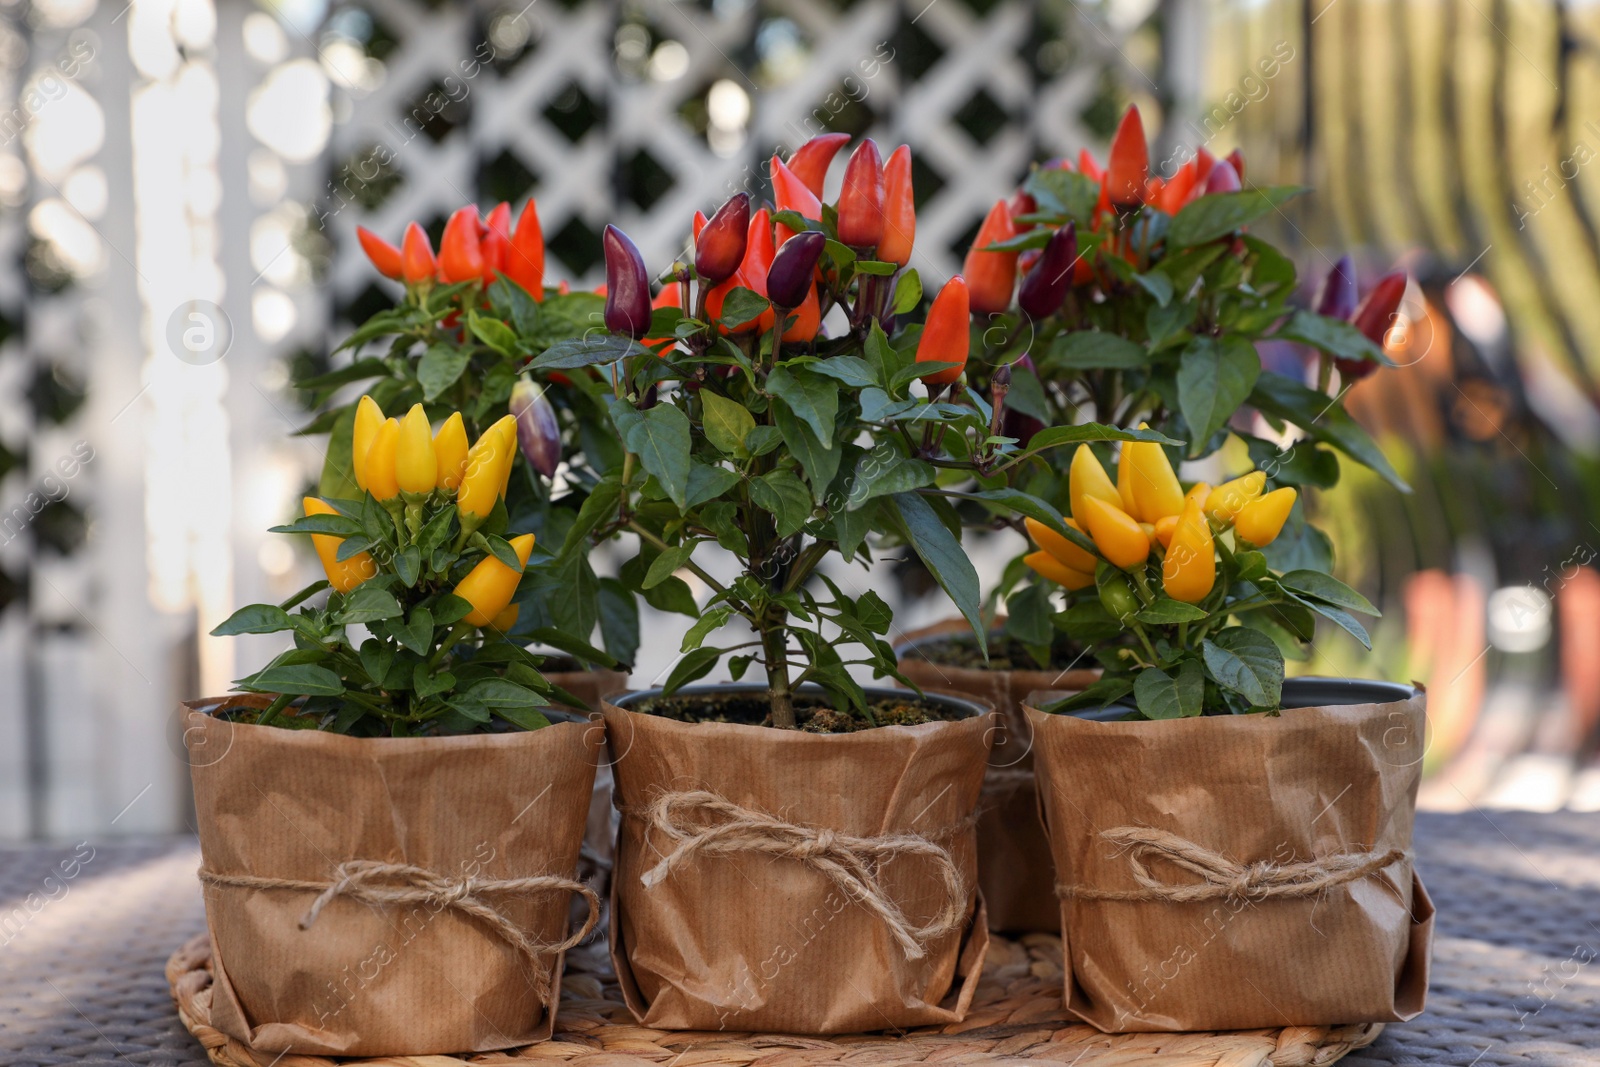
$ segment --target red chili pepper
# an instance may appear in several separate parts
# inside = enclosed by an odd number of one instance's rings
[[[1109,198],[1113,206],[1124,210],[1136,207],[1144,202],[1145,189],[1148,172],[1148,147],[1142,125],[1142,120],[1137,106],[1130,106],[1124,115],[1112,140],[1105,183],[1109,190]]]
[[[782,335],[783,342],[793,342],[808,343],[814,340],[820,330],[820,306],[816,286],[812,285],[800,305],[786,314],[795,316],[795,320]]]
[[[1382,277],[1355,312],[1351,322],[1366,337],[1381,348],[1389,329],[1393,326],[1408,283],[1408,275],[1403,271],[1396,271]],[[1373,361],[1336,358],[1335,363],[1344,381],[1361,380],[1376,371],[1380,365]]]
[[[773,184],[774,203],[778,212],[793,211],[808,219],[820,220],[822,213],[820,200],[777,156],[773,156],[771,162],[771,176]],[[796,232],[779,224],[777,231],[776,243],[780,246]]]
[[[481,229],[481,247],[484,263],[482,278],[485,286],[492,284],[501,272],[505,272],[510,246],[511,215],[509,203],[501,202],[491,212],[485,220]]]
[[[695,269],[703,284],[713,287],[729,278],[739,269],[745,254],[750,217],[750,199],[746,194],[738,193],[731,197],[715,212],[695,238]]]
[[[535,200],[530,198],[524,207],[507,251],[504,273],[526,291],[536,301],[542,301],[544,296],[545,248]]]
[[[965,293],[970,286],[971,311],[981,314],[1002,313],[1009,309],[1017,273],[1017,252],[983,251],[987,246],[1016,236],[1016,231],[1005,200],[996,202],[981,226],[965,258],[962,289]]]
[[[1031,214],[1037,211],[1037,201],[1032,195],[1023,190],[1019,189],[1013,195],[1008,204],[1008,208],[1014,220],[1019,216]],[[1031,223],[1024,224],[1019,222],[1015,223],[1020,232],[1032,229],[1036,224]]]
[[[823,194],[825,177],[834,156],[851,139],[848,133],[826,133],[815,136],[799,147],[790,157],[786,166],[819,200]]]
[[[475,204],[457,210],[449,219],[442,234],[438,263],[441,280],[447,283],[454,283],[481,279],[483,272],[483,259],[478,232],[478,214]]]
[[[1018,262],[1018,271],[1019,275],[1025,283],[1027,276],[1035,267],[1042,255],[1042,250],[1037,248],[1023,250],[1019,255]]]
[[[769,271],[776,253],[770,214],[766,208],[758,209],[751,217],[747,232],[746,251],[738,273],[742,280],[740,284],[763,296],[768,296],[768,283]],[[775,314],[770,308],[761,315],[757,325],[758,329],[765,331],[772,329],[775,322]]]
[[[708,221],[703,212],[696,210],[692,223],[692,239],[697,242],[700,235],[706,226]]]
[[[1210,195],[1236,192],[1242,189],[1238,174],[1227,160],[1217,162],[1211,169],[1204,188],[1204,195]]]
[[[916,224],[911,151],[908,145],[901,145],[891,155],[883,167],[884,201],[883,205],[884,233],[876,254],[881,261],[894,263],[904,268],[909,261],[914,243]]]
[[[931,391],[957,380],[963,373],[970,349],[970,300],[968,283],[960,274],[949,280],[939,292],[930,307],[916,353],[916,362],[954,363],[956,366],[930,372],[922,376]]]
[[[643,337],[650,323],[651,299],[648,274],[642,256],[634,243],[616,226],[608,224],[604,229],[602,242],[606,265],[607,293],[603,319],[608,331],[637,339]]]
[[[1176,215],[1192,198],[1196,185],[1196,160],[1190,160],[1178,169],[1163,190],[1158,206],[1169,215]]]
[[[403,239],[402,248],[403,277],[407,284],[420,284],[433,279],[437,270],[437,264],[427,234],[417,222],[408,223]]]
[[[875,249],[882,240],[885,232],[884,204],[885,186],[882,161],[875,142],[867,137],[853,152],[847,165],[837,207],[838,211],[837,227],[838,237],[843,244],[858,249]]]
[[[1101,182],[1104,177],[1104,173],[1087,148],[1082,148],[1080,152],[1078,163],[1078,171],[1096,182]]]
[[[402,251],[366,228],[357,226],[357,235],[359,243],[378,272],[386,277],[397,280],[401,279],[404,275]]]
[[[1342,320],[1348,321],[1356,309],[1358,296],[1354,265],[1349,255],[1344,255],[1336,262],[1324,281],[1315,302],[1315,310],[1320,314]]]
[[[1236,174],[1242,183],[1246,174],[1245,160],[1240,149],[1236,148],[1225,158],[1231,164]]]
[[[1196,171],[1196,188],[1203,189],[1210,172],[1215,164],[1215,157],[1203,146],[1198,149],[1194,160]]]

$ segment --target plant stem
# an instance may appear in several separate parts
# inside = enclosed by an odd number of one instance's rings
[[[796,725],[787,654],[785,615],[782,611],[766,616],[763,627],[763,649],[769,687],[772,725],[780,729],[793,729]]]
[[[273,724],[283,709],[287,707],[294,699],[294,694],[278,694],[269,705],[257,718],[257,725],[266,726]]]
[[[436,668],[451,648],[476,628],[464,621],[458,621],[447,634],[440,646],[428,659],[427,665],[430,672]]]
[[[662,550],[666,550],[671,547],[663,540],[636,521],[630,520],[627,527],[637,534],[641,539]],[[726,594],[727,590],[725,586],[691,560],[684,563],[688,569],[715,591],[720,594]]]

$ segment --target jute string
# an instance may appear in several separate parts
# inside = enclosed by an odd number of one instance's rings
[[[430,905],[436,910],[449,909],[478,920],[528,960],[536,996],[543,1000],[549,985],[540,957],[569,949],[583,940],[596,925],[600,912],[599,898],[591,887],[575,880],[553,875],[503,879],[483,878],[452,879],[422,867],[408,864],[358,860],[337,865],[332,882],[276,878],[242,874],[219,874],[202,868],[198,873],[203,884],[228,888],[315,892],[319,894],[299,923],[300,930],[312,928],[326,905],[339,896],[377,906]],[[544,894],[559,892],[577,893],[586,902],[589,915],[579,931],[557,944],[536,941],[487,898]]]
[[[1123,850],[1139,890],[1111,890],[1082,885],[1057,885],[1058,896],[1086,900],[1196,902],[1241,897],[1260,899],[1311,897],[1333,887],[1368,877],[1409,855],[1403,850],[1338,853],[1312,860],[1278,864],[1268,860],[1244,865],[1173,833],[1148,827],[1124,826],[1102,831],[1098,836]],[[1200,877],[1199,883],[1172,883],[1155,877],[1146,865],[1146,858],[1159,858]]]
[[[818,872],[880,920],[910,960],[925,956],[924,943],[962,928],[966,917],[967,889],[955,860],[940,842],[972,827],[972,819],[929,835],[904,832],[875,837],[857,837],[828,829],[802,826],[733,803],[710,791],[665,792],[644,808],[619,807],[623,813],[641,819],[653,833],[673,846],[640,880],[646,887],[655,887],[679,864],[697,854],[758,853],[799,862]],[[944,903],[937,915],[924,925],[914,925],[877,879],[880,864],[895,858],[922,858],[931,863],[944,884]]]

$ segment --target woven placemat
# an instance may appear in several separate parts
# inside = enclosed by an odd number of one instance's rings
[[[962,1023],[904,1033],[819,1037],[721,1032],[673,1032],[637,1026],[621,1001],[600,944],[569,952],[555,1034],[551,1041],[507,1051],[466,1056],[389,1057],[365,1060],[257,1053],[209,1025],[212,983],[210,939],[201,934],[171,956],[165,971],[182,1021],[218,1067],[377,1067],[445,1067],[543,1062],[583,1067],[625,1067],[645,1062],[681,1067],[717,1066],[804,1067],[823,1064],[898,1065],[934,1062],[965,1065],[1037,1060],[1096,1067],[1323,1067],[1374,1041],[1383,1028],[1382,1023],[1215,1033],[1108,1035],[1065,1018],[1061,1006],[1061,946],[1057,936],[1029,935],[1016,942],[995,936],[971,1012]]]

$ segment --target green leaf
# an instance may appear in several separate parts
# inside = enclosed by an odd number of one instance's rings
[[[294,384],[297,389],[310,391],[331,390],[352,382],[390,376],[389,366],[384,360],[369,357],[356,360],[350,364],[333,371],[311,377],[294,379]]]
[[[374,683],[381,686],[389,672],[395,657],[395,652],[392,646],[376,638],[369,638],[360,646],[359,655],[363,668]]]
[[[434,600],[431,610],[436,625],[447,626],[459,621],[473,610],[472,605],[466,600],[451,593],[445,593]]]
[[[346,499],[359,498],[363,492],[355,482],[351,460],[354,420],[357,404],[348,404],[338,415],[331,429],[323,467],[318,484],[317,495],[325,499]]]
[[[580,549],[589,536],[616,516],[620,504],[621,494],[620,478],[612,476],[604,479],[593,488],[583,502],[571,527],[567,532],[558,556],[567,557]]]
[[[802,364],[811,372],[828,376],[854,388],[866,388],[876,384],[877,380],[872,367],[867,361],[857,356],[840,355],[824,360],[809,362]]]
[[[1207,612],[1192,604],[1165,597],[1158,597],[1153,603],[1136,614],[1135,618],[1142,623],[1157,625],[1173,625],[1178,623],[1199,621],[1209,616]]]
[[[233,636],[241,634],[262,634],[279,632],[293,628],[293,620],[286,610],[273,605],[257,604],[241,608],[211,631],[212,636]]]
[[[529,363],[528,369],[535,371],[562,370],[611,363],[628,356],[643,355],[654,357],[654,353],[630,338],[595,331],[581,337],[557,342]]]
[[[535,707],[548,705],[549,701],[533,690],[504,678],[492,677],[477,682],[468,687],[466,693],[491,708],[512,707]]]
[[[1207,671],[1217,684],[1240,694],[1254,707],[1276,708],[1280,701],[1284,670],[1283,657],[1276,644],[1266,635],[1255,629],[1237,627],[1219,631],[1214,638],[1203,641],[1202,651]]]
[[[722,496],[741,480],[739,473],[729,468],[692,461],[687,492],[687,505],[691,508]]]
[[[527,635],[530,642],[567,653],[582,663],[609,669],[616,668],[620,663],[612,656],[594,647],[586,641],[559,627],[538,627]]]
[[[1278,584],[1285,589],[1343,608],[1376,617],[1381,616],[1381,612],[1364,596],[1332,576],[1313,570],[1296,570],[1282,575],[1278,580]]]
[[[339,612],[336,618],[338,622],[346,624],[366,623],[399,617],[404,612],[397,598],[388,590],[368,583],[355,589],[346,599],[343,610]]]
[[[1364,626],[1352,615],[1341,609],[1320,601],[1297,596],[1288,594],[1295,602],[1328,619],[1345,630],[1358,640],[1366,649],[1371,650],[1370,636]]]
[[[687,508],[687,491],[690,466],[691,426],[686,416],[672,404],[659,404],[642,413],[638,421],[629,424],[623,436],[628,449],[638,456],[641,466],[659,482],[669,498],[682,510]]]
[[[1203,710],[1204,688],[1204,676],[1199,664],[1192,660],[1184,660],[1175,678],[1159,668],[1148,667],[1139,672],[1134,682],[1133,691],[1139,711],[1150,719],[1169,719],[1198,716]]]
[[[468,325],[471,333],[486,345],[504,357],[513,358],[517,355],[518,344],[516,335],[504,321],[472,312],[468,317]]]
[[[1144,347],[1117,335],[1099,330],[1084,330],[1061,335],[1050,349],[1045,361],[1048,366],[1070,369],[1116,369],[1121,370],[1142,368],[1148,361],[1148,355]]]
[[[1174,294],[1174,287],[1171,279],[1164,274],[1155,272],[1134,275],[1134,280],[1156,299],[1158,306],[1165,307],[1169,304]]]
[[[651,589],[673,576],[691,557],[697,542],[688,542],[662,550],[649,567],[641,588]]]
[[[269,667],[250,678],[247,687],[254,691],[312,696],[337,696],[345,691],[344,684],[335,672],[324,667],[311,664],[295,664]]]
[[[343,515],[333,514],[319,514],[315,515],[302,516],[285,525],[271,527],[268,532],[290,534],[327,534],[345,538],[362,535],[363,531],[361,524],[355,519]]]
[[[426,662],[419,662],[414,667],[412,685],[418,699],[423,700],[449,690],[455,686],[457,678],[447,670],[433,673]]]
[[[800,420],[783,401],[774,401],[773,410],[774,421],[792,455],[804,471],[815,503],[822,504],[841,464],[843,451],[819,440],[809,424]]]
[[[681,687],[708,674],[723,654],[723,650],[713,647],[699,647],[684,655],[672,669],[663,685],[664,693],[669,695]]]
[[[691,627],[683,639],[680,652],[688,652],[700,647],[705,639],[723,626],[733,614],[733,609],[726,607],[719,607],[706,612]]]
[[[470,352],[466,349],[449,343],[435,343],[425,351],[417,366],[417,376],[425,401],[433,402],[458,380],[470,362]]]
[[[892,620],[892,611],[879,594],[869,589],[858,598],[856,604],[856,616],[870,632],[882,635],[888,634]]]
[[[1037,168],[1028,175],[1023,188],[1033,196],[1042,213],[1068,216],[1085,229],[1090,224],[1100,193],[1099,184],[1082,173],[1052,168]]]
[[[601,578],[599,592],[599,607],[601,636],[607,653],[615,660],[630,667],[635,663],[640,642],[640,623],[637,603],[631,591],[616,578]]]
[[[749,455],[744,443],[748,434],[756,425],[754,418],[744,406],[707,388],[702,388],[699,393],[702,405],[702,423],[706,438],[725,455],[742,457]]]
[[[1122,677],[1103,677],[1078,693],[1043,706],[1037,710],[1047,713],[1062,713],[1089,707],[1104,707],[1128,695],[1134,688],[1133,683]]]
[[[463,693],[456,693],[445,701],[448,706],[459,712],[468,719],[478,723],[488,723],[491,719],[491,714],[487,706],[473,696]]]
[[[417,607],[412,612],[407,622],[403,625],[396,623],[390,626],[391,633],[403,646],[420,655],[426,655],[432,648],[434,621],[431,611],[425,607]]]
[[[1377,362],[1384,362],[1382,349],[1349,323],[1306,310],[1298,310],[1287,323],[1274,334],[1274,338],[1294,341],[1314,347],[1339,358]]]
[[[551,724],[548,718],[540,712],[527,708],[500,707],[495,709],[495,714],[500,718],[524,730],[530,731],[545,728]]]
[[[894,274],[898,268],[896,264],[887,262],[871,260],[864,260],[858,259],[855,265],[857,273],[878,276],[889,276]]]
[[[725,298],[721,311],[721,321],[731,327],[737,327],[751,324],[771,307],[770,301],[752,290],[737,285]]]
[[[520,575],[526,569],[511,544],[502,537],[493,534],[485,536],[485,540],[492,555],[502,564]]]
[[[766,391],[773,396],[781,398],[798,417],[810,425],[819,440],[831,446],[838,406],[838,386],[834,381],[801,367],[794,367],[784,364],[774,368],[767,378]]]
[[[915,492],[902,492],[890,498],[910,544],[971,626],[981,649],[987,654],[986,627],[980,616],[981,593],[977,573],[959,541],[942,522],[930,504]]]
[[[812,495],[801,480],[792,471],[778,469],[750,482],[751,501],[759,507],[772,513],[776,521],[778,535],[784,538],[798,532],[810,517],[813,509]]]
[[[1177,377],[1180,408],[1191,431],[1191,449],[1199,449],[1225,424],[1248,398],[1261,370],[1259,357],[1252,343],[1247,338],[1230,333],[1219,342],[1211,337],[1197,337],[1184,349]]]
[[[1271,372],[1263,372],[1257,380],[1248,402],[1266,415],[1292,423],[1314,438],[1338,449],[1376,472],[1394,487],[1404,492],[1411,491],[1369,436],[1335,400],[1290,378]]]
[[[1201,196],[1184,206],[1173,219],[1167,233],[1168,246],[1173,249],[1185,249],[1225,236],[1272,212],[1282,204],[1306,191],[1302,186],[1277,186],[1229,193]]]
[[[1184,443],[1153,430],[1143,429],[1125,430],[1098,423],[1090,423],[1077,425],[1048,427],[1037,433],[1030,442],[1027,451],[1029,455],[1062,445],[1112,441],[1143,441],[1169,445],[1180,445]]]
[[[856,511],[875,498],[903,493],[934,484],[938,472],[931,464],[902,456],[884,442],[862,457],[856,465],[846,495],[844,511]]]
[[[891,315],[901,315],[909,313],[916,308],[923,298],[924,290],[916,268],[910,268],[903,273],[897,282],[890,310]]]
[[[421,552],[419,547],[415,544],[409,545],[394,558],[394,571],[408,589],[414,587],[420,576],[421,564]]]

